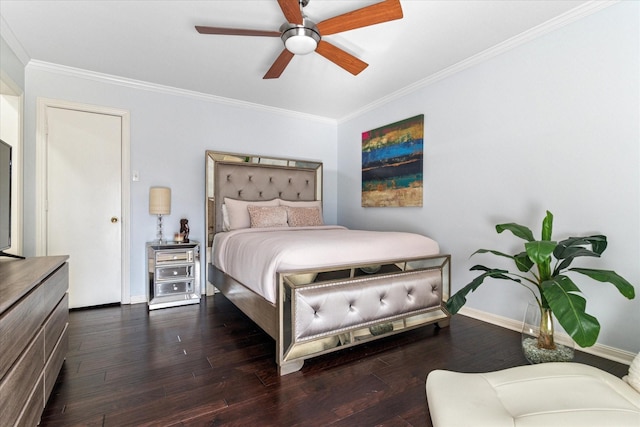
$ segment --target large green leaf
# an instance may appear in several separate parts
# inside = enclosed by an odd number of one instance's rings
[[[529,258],[525,251],[515,255],[510,255],[499,251],[493,250],[483,249],[479,249],[472,254],[472,256],[477,254],[486,253],[490,253],[494,255],[512,259],[515,263],[519,271],[524,272],[528,272],[534,264]]]
[[[525,243],[526,252],[529,258],[536,264],[543,264],[549,260],[557,244],[556,242],[543,240],[541,241],[537,241],[529,242]]]
[[[508,274],[508,270],[495,269],[491,269],[481,265],[477,265],[471,268],[472,271],[484,271],[484,273],[477,277],[471,282],[462,288],[449,298],[445,305],[450,314],[452,315],[456,314],[459,310],[466,302],[466,295],[476,290],[484,281],[488,277],[499,279],[509,280],[517,282],[521,282],[520,279],[511,278],[504,273]]]
[[[579,248],[589,250],[584,246],[591,246],[589,253],[593,252],[599,256],[603,253],[607,246],[607,238],[603,235],[592,235],[594,236],[580,237],[571,237],[559,242],[554,254],[557,259],[564,259],[572,255],[572,252]],[[584,253],[586,254],[580,256],[595,256]]]
[[[635,296],[635,292],[634,288],[627,280],[620,276],[615,271],[593,269],[577,268],[572,268],[568,271],[574,271],[586,275],[591,278],[598,281],[611,283],[617,288],[622,295],[629,299],[633,299]]]
[[[491,268],[481,265],[475,265],[469,269],[471,270],[469,271],[484,271],[493,275],[497,276],[501,276],[505,274],[509,274],[510,273],[506,270],[502,269]],[[511,279],[510,277],[506,277],[507,279]],[[504,277],[499,277],[502,278],[506,278]]]
[[[562,261],[558,264],[553,272],[554,276],[558,274],[570,266],[574,259],[585,256],[598,258],[601,254],[587,248],[586,246],[594,247],[594,245],[603,250],[607,245],[607,238],[604,236],[592,236],[590,237],[571,237],[560,242],[558,244],[553,252],[553,256]],[[602,241],[604,241],[604,246],[602,246]]]
[[[591,244],[592,245],[592,249],[595,253],[602,254],[604,252],[607,247],[607,240],[606,236],[602,235],[594,235],[586,238]]]
[[[551,212],[547,211],[546,210],[546,215],[544,219],[543,218],[542,229],[542,237],[541,235],[542,240],[551,240],[552,236],[553,220],[553,216]]]
[[[561,256],[557,259],[573,259],[579,257],[600,257],[600,254],[590,250],[583,247],[569,247],[562,251]],[[556,252],[554,250],[554,257]]]
[[[573,261],[576,257],[585,256],[597,256],[596,253],[583,248],[572,250],[565,253],[566,258],[564,258],[560,263],[556,265],[552,275],[555,276],[561,273],[570,266]]]
[[[517,267],[519,271],[524,272],[528,272],[534,264],[525,251],[523,251],[513,257]]]
[[[555,258],[562,261],[556,267],[553,273],[553,276],[559,274],[571,264],[575,258],[582,257],[600,257],[601,253],[605,250],[607,245],[606,236],[598,235],[593,236],[583,237],[571,237],[560,242],[558,244],[553,254]],[[591,250],[586,247],[590,246]]]
[[[573,255],[576,250],[588,250],[584,247],[590,243],[583,237],[571,237],[569,238],[558,242],[553,254],[555,258],[560,259],[564,259],[568,257]]]
[[[573,259],[579,257],[600,257],[600,254],[580,246],[576,246],[570,247],[565,248],[561,251],[554,251],[554,256],[558,259]]]
[[[528,227],[524,226],[514,223],[507,223],[501,224],[496,225],[496,230],[499,234],[506,230],[510,231],[516,236],[530,242],[535,240],[531,231]]]
[[[478,249],[478,250],[474,252],[471,256],[478,254],[487,253],[491,253],[495,255],[505,257],[513,260],[513,256],[505,253],[494,250],[484,249]]]
[[[573,338],[576,343],[582,347],[588,347],[594,345],[599,334],[600,326],[596,318],[586,313],[586,299],[575,293],[581,291],[568,276],[560,275],[542,283],[542,291],[548,304],[558,321],[569,335]]]
[[[561,254],[564,249],[576,246],[591,246],[591,250],[599,255],[601,255],[607,247],[607,237],[600,234],[591,236],[575,237],[570,237],[558,243],[558,255],[553,254],[559,259],[562,258]]]

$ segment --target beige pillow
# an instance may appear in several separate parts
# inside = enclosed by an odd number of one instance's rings
[[[319,207],[292,207],[286,206],[288,222],[290,227],[317,226],[323,225],[323,220]]]
[[[251,228],[285,227],[288,227],[287,218],[287,211],[285,207],[277,206],[272,207],[266,206],[259,206],[249,205],[248,210],[250,218],[250,222]]]
[[[623,378],[626,382],[638,392],[640,393],[640,354],[636,355],[629,368],[628,375]]]
[[[225,197],[224,199],[224,203],[227,214],[228,222],[228,229],[233,230],[243,228],[249,228],[251,224],[249,213],[247,208],[249,205],[260,206],[279,206],[279,200],[275,199],[267,201],[249,201],[233,199]]]

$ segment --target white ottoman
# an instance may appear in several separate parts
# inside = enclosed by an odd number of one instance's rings
[[[585,427],[590,426],[640,427],[640,392],[621,379],[594,367],[576,363],[543,363],[543,364],[523,366],[495,372],[470,374],[439,370],[433,371],[428,375],[426,385],[427,398],[432,421],[434,427],[488,426],[492,427],[575,426]]]

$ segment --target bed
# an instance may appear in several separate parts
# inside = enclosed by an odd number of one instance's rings
[[[219,291],[275,340],[278,372],[283,375],[300,370],[307,359],[426,325],[448,326],[450,317],[444,306],[450,292],[450,257],[439,253],[438,242],[414,233],[365,231],[325,224],[322,220],[322,163],[318,162],[206,151],[207,294]]]

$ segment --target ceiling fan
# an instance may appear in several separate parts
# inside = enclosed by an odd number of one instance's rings
[[[294,55],[304,55],[314,51],[356,76],[366,68],[368,64],[323,39],[324,36],[403,18],[402,8],[399,0],[387,0],[328,19],[316,24],[308,19],[303,12],[303,8],[308,4],[310,0],[277,0],[287,21],[280,27],[279,31],[270,31],[201,26],[194,27],[200,34],[279,37],[283,40],[285,48],[275,61],[263,78],[268,79],[278,78],[290,62]]]

